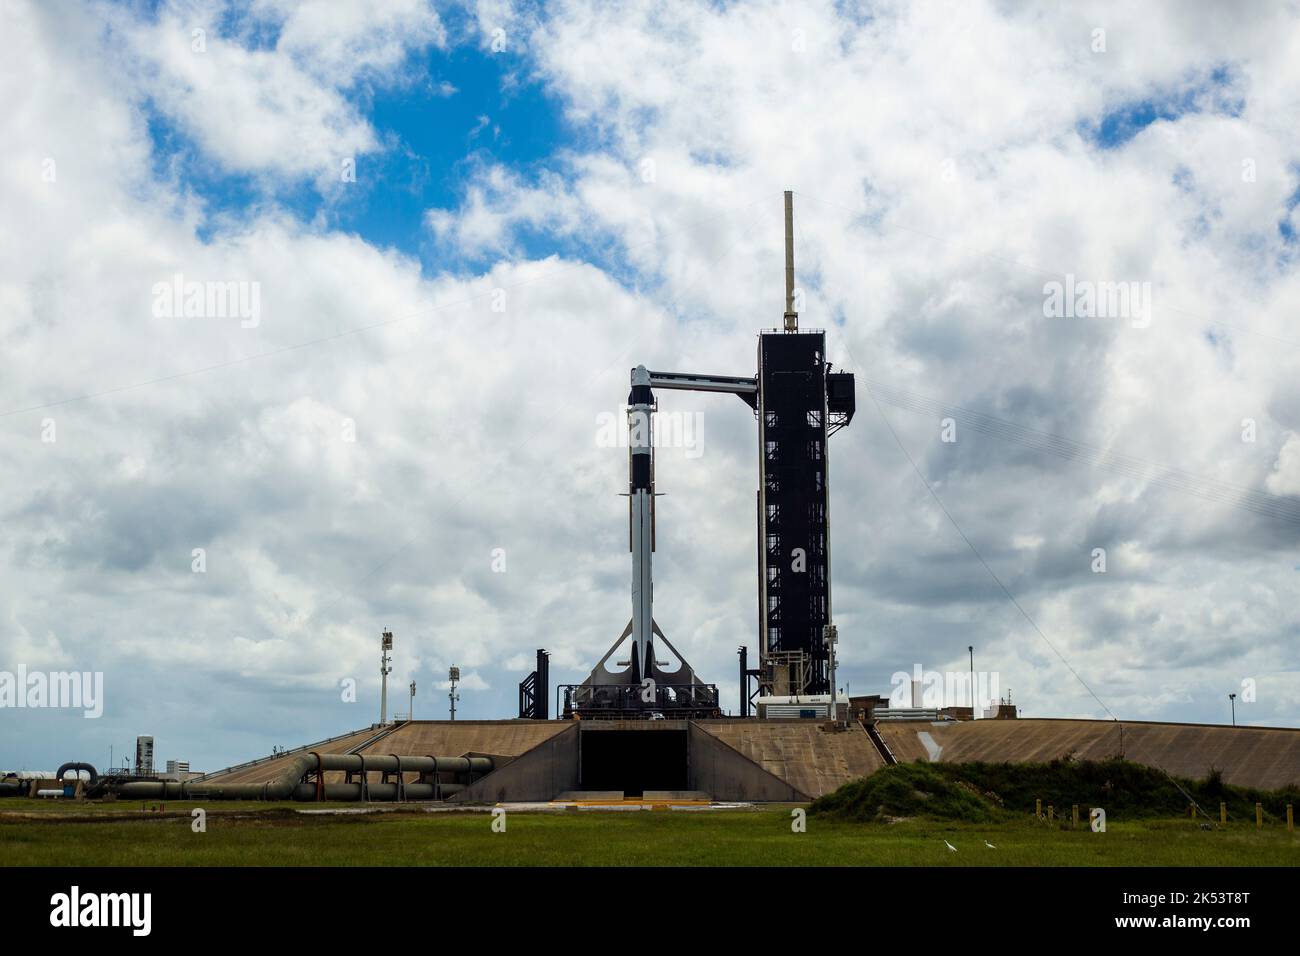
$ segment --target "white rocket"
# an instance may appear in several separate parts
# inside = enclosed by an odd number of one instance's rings
[[[632,680],[637,683],[654,672],[652,558],[654,547],[654,484],[652,422],[654,406],[650,374],[644,366],[638,366],[631,372],[631,390],[628,401],[630,550],[632,555],[632,641],[631,656]]]
[[[632,557],[632,618],[583,683],[572,690],[574,709],[608,716],[646,710],[668,710],[678,714],[718,714],[716,686],[701,684],[694,671],[655,623],[653,612],[652,562],[655,545],[654,456],[652,426],[657,404],[652,388],[735,393],[752,408],[756,407],[757,385],[755,378],[653,372],[641,365],[631,370],[631,391],[627,401],[629,460],[629,547]],[[656,647],[666,649],[673,660],[656,661]],[[654,690],[647,696],[646,678],[654,680]],[[622,656],[630,638],[628,660],[615,659]]]

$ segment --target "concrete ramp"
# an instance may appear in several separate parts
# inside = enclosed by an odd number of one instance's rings
[[[865,777],[884,766],[884,761],[863,728],[856,724],[841,732],[827,732],[817,722],[806,720],[750,720],[697,720],[695,726],[717,739],[796,791],[800,796],[773,798],[713,795],[715,799],[811,799],[832,791],[852,780]]]
[[[500,721],[416,721],[393,726],[381,738],[357,751],[364,754],[428,755],[441,756],[491,755],[500,767],[573,724],[568,721],[505,720]],[[203,780],[227,783],[264,783],[276,779],[292,760],[303,752],[348,753],[384,732],[379,727],[366,729],[301,747],[289,752],[240,765],[208,775]],[[326,782],[341,782],[345,776],[339,772],[326,772]],[[407,782],[415,781],[417,774],[405,774]]]
[[[418,721],[400,725],[396,731],[361,752],[406,755],[426,754],[440,756],[459,756],[472,753],[519,756],[568,727],[572,727],[572,721],[501,720],[495,721],[458,721]]]
[[[1021,718],[1013,720],[926,722],[879,722],[877,730],[900,762],[922,761],[957,762],[1046,762],[1072,754],[1081,759],[1100,760],[1119,755],[1136,762],[1163,769],[1176,776],[1204,779],[1212,767],[1221,770],[1226,783],[1272,790],[1300,783],[1300,729],[1239,727],[1175,723]]]
[[[224,784],[265,783],[276,779],[298,755],[309,752],[334,753],[345,753],[381,732],[375,728],[367,728],[302,746],[282,754],[264,757],[207,774],[202,778],[204,782],[218,781]]]
[[[693,723],[689,731],[690,753],[690,784],[693,789],[710,794],[713,800],[728,802],[802,802],[808,799],[805,793],[764,767],[697,723]]]

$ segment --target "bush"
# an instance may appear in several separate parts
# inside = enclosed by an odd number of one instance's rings
[[[860,822],[887,822],[891,819],[922,816],[934,819],[991,822],[1004,816],[1001,810],[975,787],[941,773],[937,765],[918,762],[887,767],[866,778],[851,782],[814,802],[809,812]]]
[[[1217,821],[1220,801],[1227,804],[1230,820],[1254,820],[1255,802],[1261,802],[1269,819],[1284,819],[1286,804],[1299,802],[1300,793],[1294,785],[1275,792],[1237,787],[1224,783],[1221,771],[1210,768],[1206,780],[1174,779],[1158,769],[1116,758],[1099,761],[1079,760],[1073,754],[1047,763],[911,763],[886,767],[866,778],[852,782],[812,803],[811,813],[862,822],[917,816],[934,819],[985,822],[1033,814],[1037,800],[1055,807],[1058,818],[1068,818],[1072,804],[1079,804],[1082,822],[1092,806],[1104,807],[1110,820],[1186,815],[1190,795],[1210,819]]]

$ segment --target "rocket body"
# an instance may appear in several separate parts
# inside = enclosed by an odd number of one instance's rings
[[[652,560],[654,541],[654,505],[652,419],[654,400],[650,385],[650,375],[644,366],[637,366],[631,373],[631,390],[628,401],[629,453],[630,548],[632,556],[632,664],[634,680],[638,683],[654,673],[653,627]]]

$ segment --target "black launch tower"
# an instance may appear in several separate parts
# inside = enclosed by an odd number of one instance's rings
[[[760,669],[769,693],[797,695],[830,693],[828,658],[822,631],[831,619],[828,452],[828,436],[849,422],[854,412],[854,383],[852,373],[832,372],[826,358],[824,331],[774,331],[759,335],[757,413],[759,426],[760,482],[758,493],[758,534]]]

